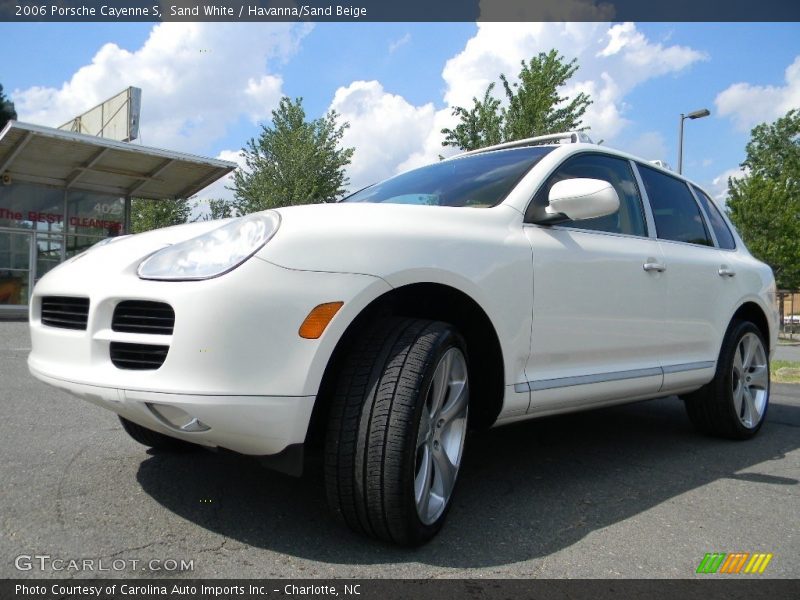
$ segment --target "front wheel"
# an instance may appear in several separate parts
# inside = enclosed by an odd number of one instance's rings
[[[355,531],[403,545],[419,545],[434,536],[442,526],[451,502],[465,447],[469,401],[468,363],[465,342],[452,326],[442,322],[404,318],[389,318],[372,325],[355,343],[341,371],[332,405],[326,441],[325,479],[329,505],[334,513]]]
[[[687,412],[694,425],[703,432],[713,435],[733,439],[748,439],[754,436],[763,424],[769,404],[770,384],[769,357],[762,333],[753,323],[746,321],[734,321],[729,327],[722,345],[715,378],[701,389],[685,397]]]

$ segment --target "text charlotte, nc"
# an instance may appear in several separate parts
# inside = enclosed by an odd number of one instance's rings
[[[188,6],[154,4],[150,6],[103,5],[99,6],[86,5],[74,6],[30,4],[20,4],[15,6],[16,16],[29,17],[84,18],[88,17],[125,18],[140,17],[158,19],[165,17],[211,17],[234,20],[239,19],[269,19],[286,18],[299,19],[321,17],[332,17],[356,19],[367,16],[367,9],[361,6],[343,5],[314,6],[304,5],[282,6],[266,6],[242,4],[238,6],[231,6],[212,4],[199,4]]]

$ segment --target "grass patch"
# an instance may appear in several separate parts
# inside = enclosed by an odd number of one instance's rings
[[[777,383],[789,383],[800,384],[800,362],[795,361],[775,360],[770,363],[771,381]]]

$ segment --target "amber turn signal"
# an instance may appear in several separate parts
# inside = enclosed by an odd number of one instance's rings
[[[307,339],[318,339],[322,334],[329,323],[338,311],[343,306],[343,302],[340,301],[321,304],[312,309],[301,325],[298,332],[301,337]]]

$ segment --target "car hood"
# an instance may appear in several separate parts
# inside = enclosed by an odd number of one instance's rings
[[[437,266],[446,264],[450,256],[464,248],[476,249],[486,244],[496,245],[500,241],[497,227],[511,227],[511,222],[521,221],[521,215],[512,208],[501,206],[489,209],[389,204],[347,203],[331,203],[286,207],[275,210],[281,214],[281,223],[277,233],[255,256],[275,264],[290,269],[372,274],[378,276],[413,265]],[[116,272],[135,273],[138,266],[147,256],[165,247],[201,235],[222,225],[230,219],[184,224],[120,238],[98,248],[91,248],[56,267],[52,272],[65,268],[88,272]]]
[[[510,207],[501,205],[493,208],[473,208],[371,203],[331,203],[280,208],[281,224],[276,236],[256,255],[275,264],[293,269],[361,273],[382,276],[387,269],[400,269],[412,265],[434,265],[447,262],[448,257],[466,247],[502,246],[506,230],[519,229],[522,218],[519,212]]]

